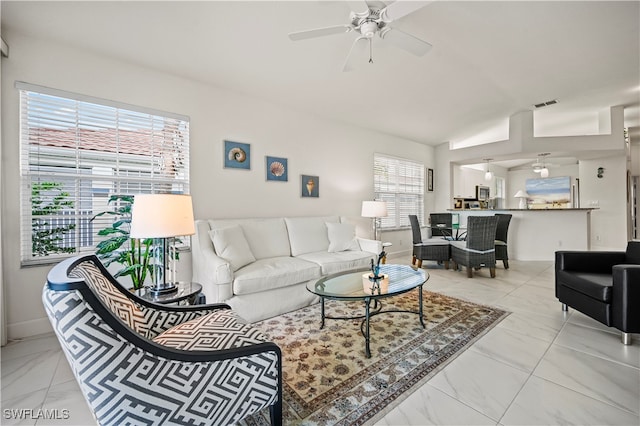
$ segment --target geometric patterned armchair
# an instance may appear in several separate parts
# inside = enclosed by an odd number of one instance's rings
[[[100,425],[146,424],[223,425],[234,423],[269,406],[272,424],[282,425],[282,361],[279,347],[250,325],[242,324],[228,305],[171,306],[154,304],[139,298],[116,281],[94,255],[70,258],[55,266],[49,273],[43,292],[43,304],[67,359],[93,414]]]

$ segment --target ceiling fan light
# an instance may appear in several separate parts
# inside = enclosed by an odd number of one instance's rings
[[[491,171],[488,171],[486,172],[484,177],[485,181],[490,181],[492,179],[493,175]]]
[[[540,170],[540,174],[542,178],[547,178],[549,175],[549,171],[546,167]]]

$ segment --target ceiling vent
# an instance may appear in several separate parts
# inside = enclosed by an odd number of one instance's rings
[[[552,100],[537,104],[533,105],[537,108],[541,108],[543,107],[552,105],[557,103],[558,101],[554,99],[555,100]]]

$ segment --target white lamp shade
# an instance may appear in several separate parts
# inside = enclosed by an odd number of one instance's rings
[[[192,200],[190,195],[170,194],[139,194],[134,197],[132,212],[130,238],[164,238],[191,235],[195,234]]]
[[[385,217],[388,215],[387,210],[387,203],[384,201],[363,201],[362,204],[361,216],[363,217],[376,218]]]
[[[525,198],[528,196],[523,192],[525,191],[519,190],[514,196],[514,198]]]

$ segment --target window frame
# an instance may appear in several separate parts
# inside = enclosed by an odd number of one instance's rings
[[[419,223],[424,223],[426,179],[426,168],[424,164],[416,161],[380,153],[374,153],[373,169],[374,175],[374,196],[376,200],[387,201],[388,217],[380,219],[380,229],[390,231],[410,228],[408,214],[414,214],[418,217]],[[381,169],[386,165],[387,170]],[[411,204],[415,204],[412,208]]]
[[[114,210],[116,206],[106,203],[110,196],[166,192],[188,194],[190,185],[189,153],[190,147],[190,120],[187,116],[84,95],[18,81],[14,86],[19,90],[20,110],[20,266],[47,265],[80,254],[93,252],[97,243],[104,238],[96,233],[120,218],[110,215],[90,220],[94,215],[106,210]],[[46,252],[41,256],[33,250],[34,218],[41,218],[52,228],[57,223],[75,223],[73,234],[62,234],[65,241],[56,243],[60,247],[73,247],[73,253]],[[73,206],[37,216],[32,203],[32,189],[35,183],[58,182],[61,186],[58,192],[66,192]],[[55,198],[55,192],[48,191],[41,197],[49,202]]]

